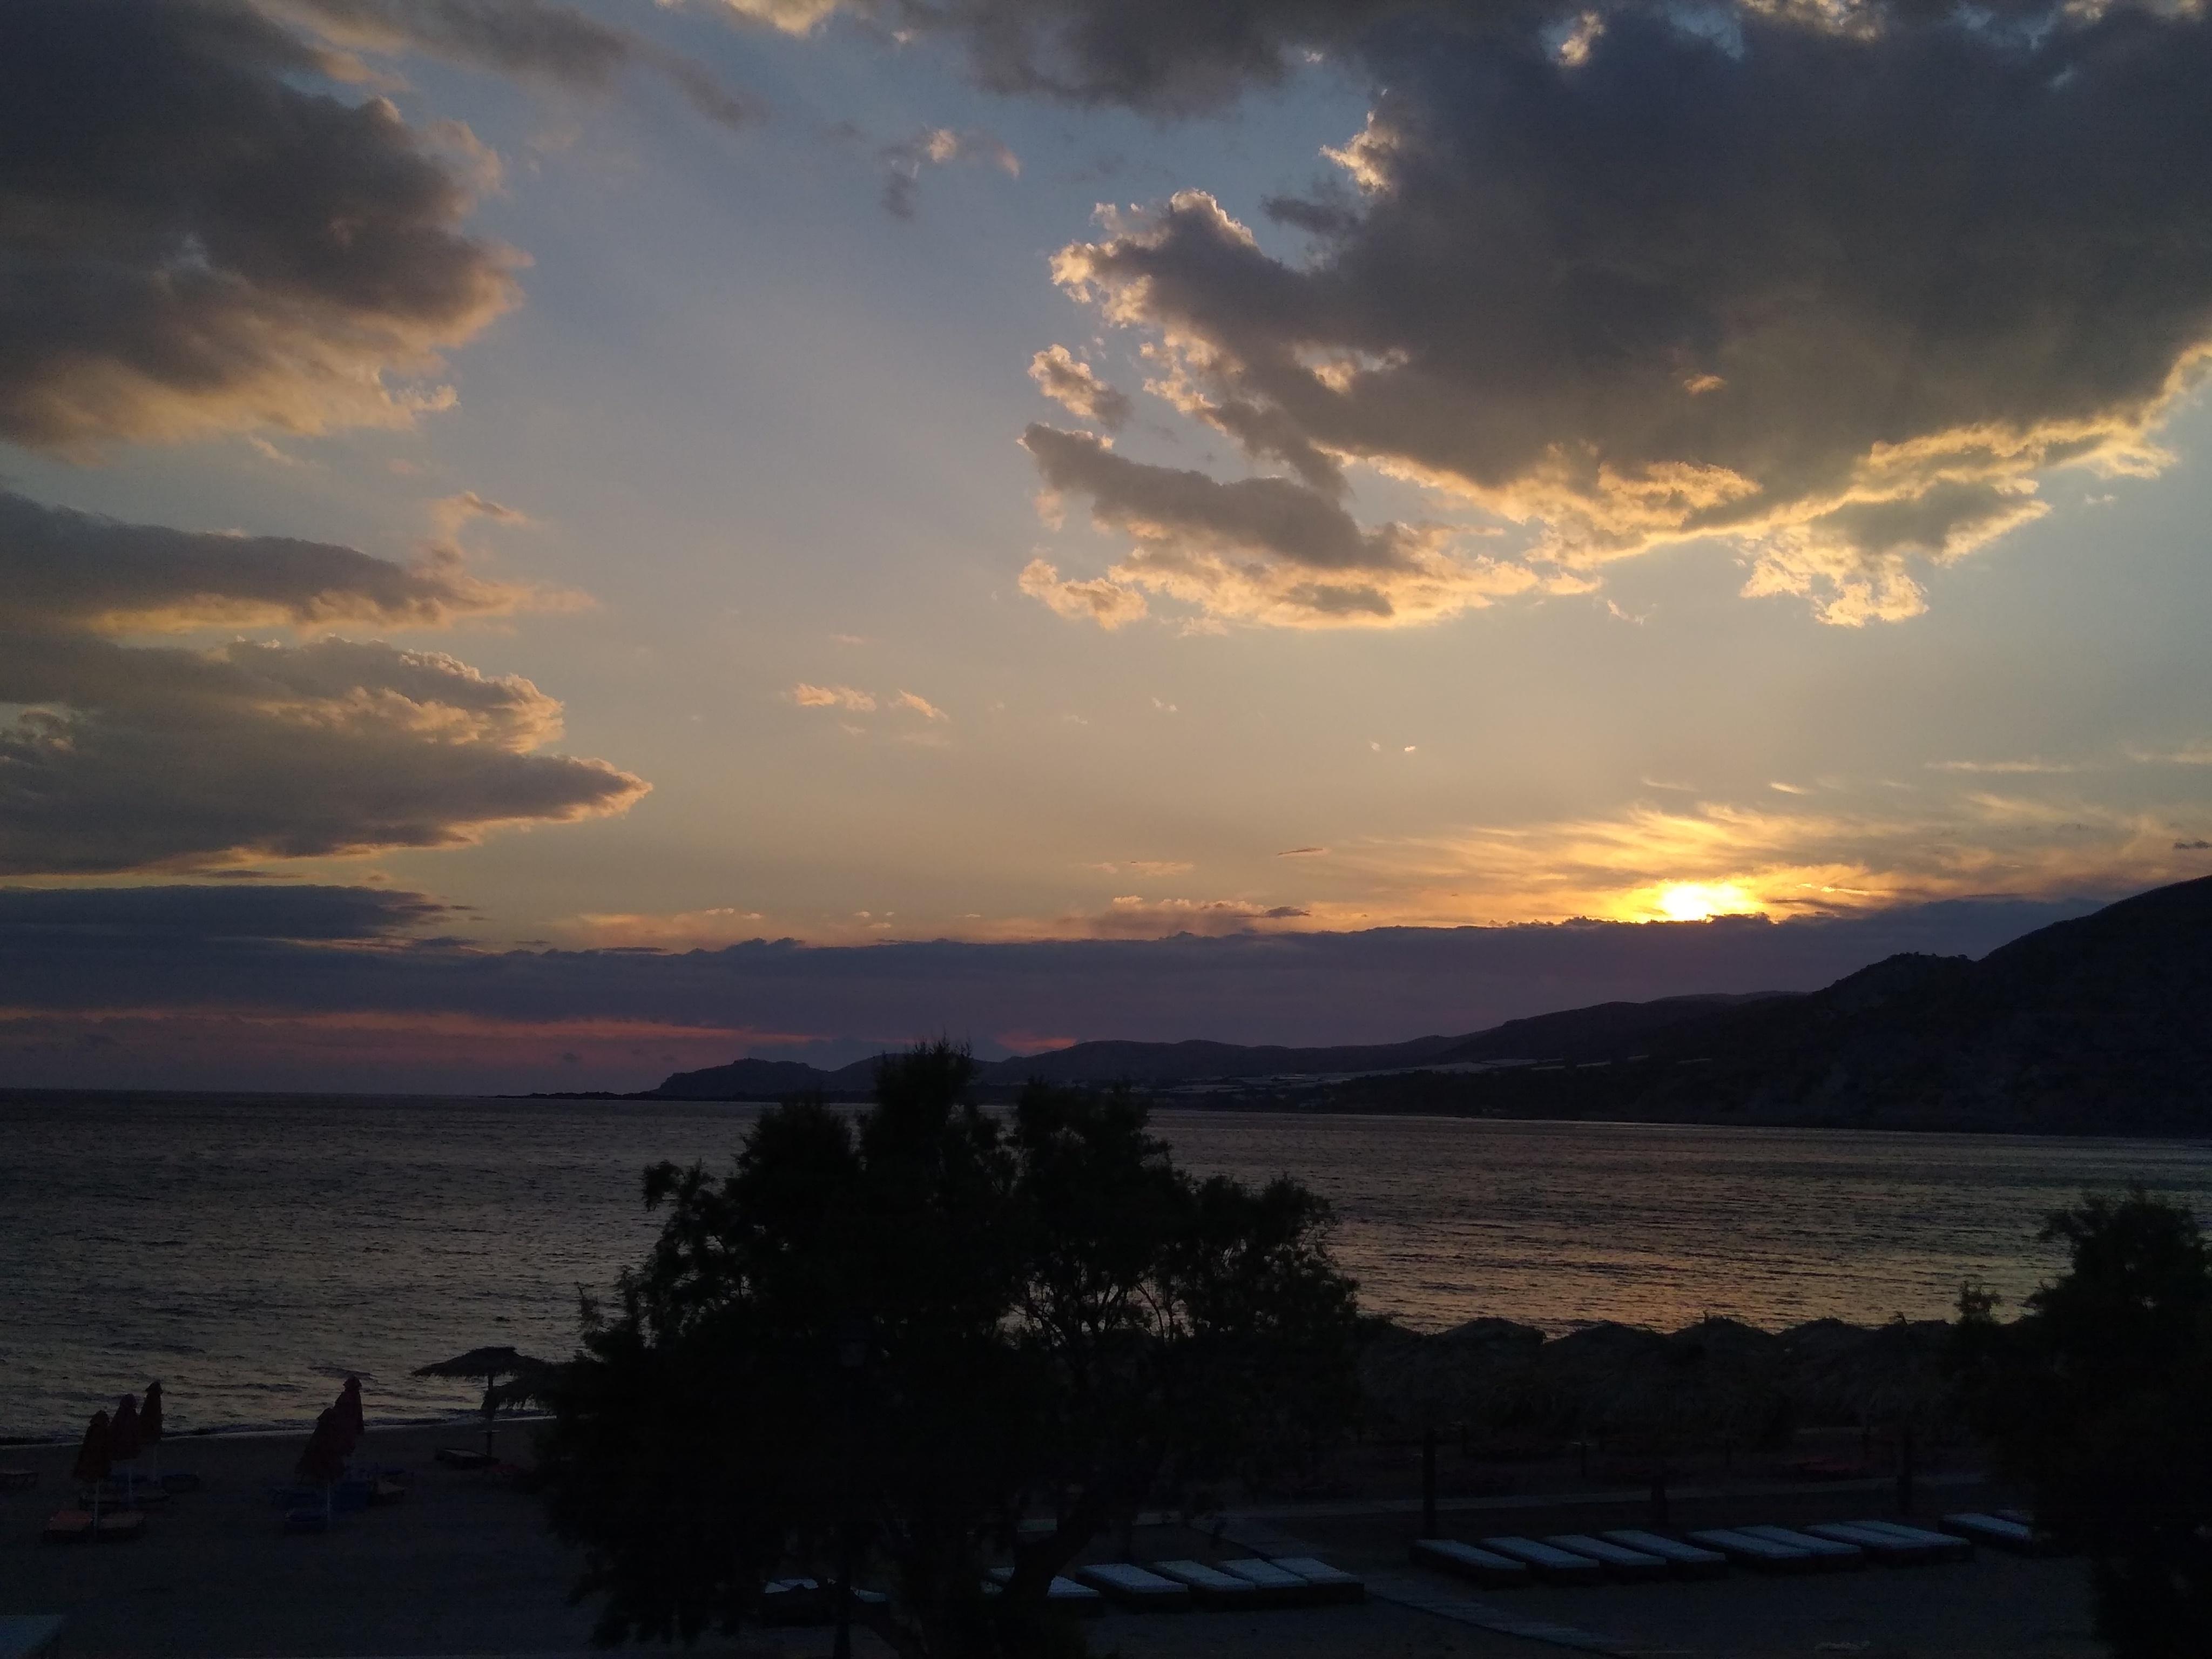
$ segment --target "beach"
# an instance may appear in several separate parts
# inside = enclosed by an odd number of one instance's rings
[[[399,1504],[340,1516],[327,1535],[287,1535],[266,1489],[287,1480],[305,1435],[185,1437],[163,1447],[162,1468],[199,1474],[202,1489],[173,1497],[136,1543],[45,1547],[38,1537],[46,1514],[70,1502],[71,1446],[17,1447],[0,1452],[0,1465],[36,1471],[37,1488],[0,1493],[0,1613],[60,1613],[66,1620],[60,1651],[69,1655],[398,1656],[578,1653],[588,1649],[592,1609],[568,1604],[578,1560],[545,1530],[537,1501],[507,1474],[449,1470],[433,1461],[439,1446],[481,1444],[477,1424],[371,1431],[366,1459],[407,1469],[409,1493]],[[1275,1505],[1236,1520],[1139,1527],[1130,1552],[1140,1560],[1251,1553],[1250,1538],[1292,1538],[1377,1584],[1409,1583],[1447,1598],[1468,1595],[1528,1623],[1554,1623],[1611,1644],[1598,1651],[1728,1656],[1821,1652],[2039,1656],[2039,1659],[2087,1659],[2102,1650],[2090,1638],[2085,1577],[2080,1563],[1990,1556],[1955,1566],[1770,1579],[1735,1573],[1723,1581],[1576,1589],[1535,1588],[1490,1595],[1407,1568],[1405,1552],[1419,1519],[1403,1499]],[[1251,1613],[1112,1614],[1093,1624],[1093,1651],[1142,1659],[1261,1653],[1330,1659],[1556,1655],[1569,1650],[1376,1597],[1360,1607]],[[1448,1503],[1439,1528],[1461,1538],[1639,1524],[1635,1495],[1546,1492]],[[1884,1513],[1885,1492],[1863,1485],[1843,1489],[1678,1493],[1674,1527]],[[771,1659],[809,1659],[829,1653],[827,1630],[795,1627],[702,1640],[702,1649]],[[501,1455],[526,1462],[533,1429],[520,1421],[500,1427]],[[1974,1477],[1960,1476],[1930,1497],[1930,1504],[1982,1501]],[[1101,1540],[1088,1559],[1109,1559],[1118,1540]],[[856,1652],[889,1652],[863,1632]]]

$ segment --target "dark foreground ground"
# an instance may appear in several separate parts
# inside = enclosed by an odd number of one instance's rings
[[[403,1504],[343,1516],[327,1536],[286,1536],[264,1489],[288,1475],[301,1438],[221,1437],[171,1443],[163,1467],[200,1474],[204,1490],[176,1498],[137,1543],[94,1547],[42,1547],[37,1539],[45,1514],[68,1500],[70,1448],[0,1449],[0,1466],[37,1469],[38,1490],[0,1493],[0,1613],[64,1613],[65,1655],[398,1656],[579,1653],[588,1646],[591,1610],[566,1604],[576,1563],[543,1528],[535,1501],[500,1478],[447,1472],[429,1460],[437,1444],[469,1443],[466,1431],[411,1429],[375,1432],[372,1455],[413,1470],[412,1492]],[[1414,1505],[1374,1498],[1259,1511],[1231,1528],[1270,1528],[1405,1594],[1477,1601],[1516,1622],[1554,1624],[1586,1651],[1709,1656],[1852,1654],[1925,1659],[1947,1654],[2089,1659],[2102,1651],[2091,1638],[2084,1576],[2078,1562],[2017,1560],[1985,1553],[1971,1564],[1771,1580],[1737,1573],[1712,1583],[1481,1593],[1407,1567],[1405,1549],[1420,1525]],[[1376,1598],[1362,1607],[1315,1611],[1106,1617],[1091,1625],[1093,1651],[1140,1659],[1273,1654],[1297,1659],[1557,1656],[1573,1650]],[[1628,1493],[1599,1504],[1555,1492],[1449,1500],[1439,1529],[1465,1539],[1644,1523],[1642,1501]],[[1677,1492],[1670,1518],[1676,1527],[1882,1514],[1888,1494],[1878,1488],[1760,1489],[1722,1495]],[[1142,1528],[1133,1542],[1138,1559],[1248,1554],[1251,1547],[1186,1527]],[[702,1646],[766,1659],[827,1655],[828,1632],[798,1629]],[[1927,1492],[1922,1512],[1987,1501],[1979,1488],[1960,1483]],[[502,1450],[525,1455],[528,1429],[502,1428]],[[863,1635],[858,1652],[885,1651]]]

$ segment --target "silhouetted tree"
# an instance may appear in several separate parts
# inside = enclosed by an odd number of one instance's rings
[[[1150,1504],[1197,1504],[1217,1482],[1267,1479],[1329,1443],[1356,1410],[1353,1287],[1330,1261],[1327,1206],[1288,1180],[1259,1189],[1182,1174],[1131,1099],[1030,1087],[1006,1121],[967,1104],[968,1054],[940,1042],[884,1064],[874,1107],[856,1122],[814,1102],[789,1103],[760,1119],[727,1178],[663,1164],[647,1173],[646,1199],[668,1213],[651,1255],[622,1279],[614,1312],[587,1307],[582,1352],[565,1378],[540,1461],[556,1529],[586,1549],[579,1596],[605,1592],[598,1640],[693,1638],[710,1626],[731,1630],[759,1611],[764,1581],[786,1571],[829,1577],[855,1557],[887,1568],[892,1599],[863,1615],[902,1654],[1036,1653],[1080,1641],[1046,1619],[1048,1580],[1093,1537]],[[986,1595],[983,1570],[994,1553],[1014,1565],[1003,1593]],[[1031,1515],[1049,1516],[1050,1530],[1019,1528]]]
[[[2028,1299],[2024,1317],[2008,1326],[1995,1320],[1996,1298],[1971,1285],[1961,1296],[1960,1340],[1970,1410],[2006,1472],[2032,1485],[2039,1523],[2091,1559],[2099,1632],[2123,1659],[2202,1659],[2212,1633],[2212,1253],[2189,1210],[2135,1189],[2122,1200],[2094,1196],[2051,1218],[2040,1237],[2069,1247],[2069,1267]]]

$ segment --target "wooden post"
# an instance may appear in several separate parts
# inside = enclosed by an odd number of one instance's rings
[[[1434,1426],[1425,1428],[1423,1446],[1422,1486],[1423,1537],[1435,1537],[1437,1533],[1437,1436]]]

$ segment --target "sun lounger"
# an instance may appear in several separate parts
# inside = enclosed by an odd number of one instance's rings
[[[329,1510],[319,1504],[312,1507],[305,1506],[289,1510],[284,1517],[283,1530],[289,1534],[321,1534],[330,1531],[333,1517]]]
[[[1689,1532],[1688,1541],[1720,1553],[1735,1565],[1767,1572],[1797,1572],[1814,1571],[1818,1563],[1810,1551],[1778,1543],[1771,1539],[1735,1528],[1713,1528]]]
[[[1181,1559],[1153,1562],[1152,1571],[1188,1586],[1198,1605],[1212,1608],[1255,1607],[1264,1601],[1256,1586],[1248,1580],[1194,1559]]]
[[[143,1512],[131,1510],[100,1514],[94,1529],[94,1540],[101,1543],[132,1541],[143,1536],[146,1517]]]
[[[1366,1585],[1362,1580],[1314,1557],[1273,1558],[1268,1565],[1301,1577],[1313,1589],[1317,1601],[1357,1603],[1366,1600]]]
[[[42,1541],[49,1543],[72,1543],[89,1541],[93,1534],[94,1517],[90,1510],[63,1510],[50,1516],[42,1532]]]
[[[2032,1513],[2025,1510],[2014,1508],[2001,1508],[1992,1512],[1996,1516],[2033,1529],[2036,1523]]]
[[[56,1650],[64,1622],[63,1616],[49,1614],[0,1614],[0,1659],[33,1659]]]
[[[1065,1576],[1054,1575],[1048,1586],[1047,1600],[1049,1605],[1078,1613],[1091,1614],[1104,1611],[1104,1599],[1097,1590]],[[990,1568],[985,1585],[986,1594],[999,1594],[1013,1574],[1011,1565]]]
[[[478,1470],[493,1467],[498,1460],[491,1454],[470,1448],[440,1448],[433,1453],[434,1461],[446,1467],[465,1470]]]
[[[1753,1536],[1764,1538],[1784,1547],[1801,1549],[1814,1556],[1820,1569],[1831,1571],[1862,1569],[1867,1565],[1868,1553],[1860,1546],[1774,1525],[1757,1525],[1737,1529]]]
[[[1317,1587],[1284,1568],[1261,1558],[1246,1558],[1218,1563],[1219,1570],[1253,1586],[1261,1604],[1268,1607],[1310,1606],[1322,1599],[1317,1593]]]
[[[1122,1607],[1146,1610],[1179,1609],[1189,1606],[1193,1599],[1189,1586],[1132,1563],[1103,1563],[1076,1567],[1073,1576],[1096,1589]]]
[[[0,1491],[13,1491],[35,1488],[39,1483],[38,1472],[29,1468],[0,1468]]]
[[[1455,1540],[1425,1539],[1413,1541],[1410,1555],[1416,1565],[1431,1567],[1492,1589],[1523,1587],[1533,1581],[1533,1571],[1525,1562]]]
[[[1874,1560],[1885,1565],[1901,1566],[1928,1565],[1951,1559],[1949,1549],[1930,1547],[1925,1540],[1911,1539],[1885,1532],[1868,1524],[1847,1522],[1815,1522],[1802,1529],[1814,1537],[1856,1547]]]
[[[1949,1561],[1971,1559],[1974,1550],[1971,1539],[1888,1519],[1872,1519],[1850,1523],[1872,1531],[1911,1541],[1929,1550],[1937,1559]]]
[[[1728,1557],[1717,1552],[1642,1529],[1612,1529],[1600,1535],[1607,1541],[1662,1559],[1676,1578],[1699,1579],[1724,1577],[1729,1568]]]
[[[1942,1523],[1946,1529],[1974,1542],[2011,1553],[2031,1556],[2056,1553],[2052,1540],[2024,1523],[2002,1515],[1976,1512],[1961,1512],[1943,1516]]]
[[[1669,1577],[1668,1564],[1663,1558],[1607,1540],[1585,1534],[1558,1534],[1548,1536],[1541,1542],[1566,1553],[1598,1562],[1608,1577],[1622,1583],[1648,1582]]]
[[[818,1622],[829,1617],[828,1597],[820,1582],[809,1577],[773,1580],[764,1584],[759,1613],[763,1624],[793,1625]]]
[[[176,1471],[165,1474],[161,1477],[159,1484],[164,1491],[175,1494],[189,1493],[200,1490],[203,1485],[202,1479],[198,1474],[187,1471]]]
[[[1540,1582],[1561,1585],[1588,1585],[1604,1582],[1605,1568],[1591,1559],[1538,1540],[1514,1534],[1482,1539],[1482,1548],[1526,1563]]]

